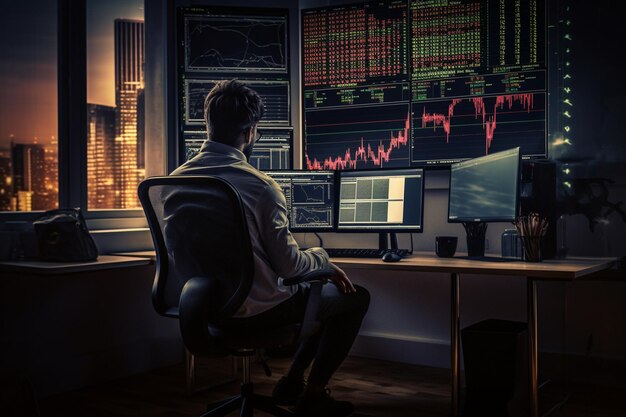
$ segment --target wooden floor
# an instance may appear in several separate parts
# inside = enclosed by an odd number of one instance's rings
[[[183,364],[56,396],[42,401],[39,405],[41,417],[79,416],[84,417],[124,417],[128,416],[173,417],[199,416],[204,412],[206,403],[236,394],[238,383],[232,383],[190,396],[185,393]],[[450,416],[449,378],[447,370],[361,358],[348,358],[332,380],[330,388],[336,398],[352,401],[358,407],[354,417],[401,417]],[[556,417],[626,417],[626,387],[613,387],[574,385],[569,384],[568,391],[572,394],[566,404],[550,415]],[[271,377],[265,376],[260,365],[253,365],[255,388],[258,393],[269,394],[275,382],[290,363],[285,359],[272,359],[268,362],[275,374]],[[219,362],[211,361],[200,364],[198,378],[203,382],[213,382],[228,375],[229,360],[225,359]],[[548,408],[550,402],[543,399],[544,406]],[[257,416],[267,416],[258,412]]]

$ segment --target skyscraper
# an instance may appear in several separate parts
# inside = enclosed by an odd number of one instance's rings
[[[45,151],[43,146],[39,144],[31,144],[15,143],[11,142],[11,157],[13,176],[13,194],[15,199],[15,209],[19,211],[44,210],[51,208],[47,203],[45,183]]]
[[[117,207],[114,176],[115,152],[115,139],[116,125],[115,120],[116,109],[112,107],[88,103],[87,112],[88,141],[87,148],[88,209],[109,209]]]
[[[59,202],[58,161],[58,140],[53,136],[48,144],[44,146],[44,154],[45,162],[44,167],[45,177],[44,179],[45,193],[43,197],[44,203],[46,210],[58,208]]]
[[[13,193],[12,182],[13,184],[11,164],[10,151],[2,149],[0,149],[0,211],[6,211],[11,210],[11,202]]]
[[[138,90],[137,105],[137,151],[138,167],[140,171],[141,177],[145,176],[145,90],[142,88]]]
[[[139,182],[142,178],[143,169],[139,169],[138,150],[138,121],[137,117],[138,91],[144,87],[143,65],[144,61],[144,21],[125,19],[116,19],[114,23],[115,27],[115,78],[116,100],[115,153],[115,163],[114,167],[115,189],[119,192],[115,208],[135,208],[139,206],[136,190]]]

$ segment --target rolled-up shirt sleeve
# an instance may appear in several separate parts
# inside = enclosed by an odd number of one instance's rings
[[[329,257],[325,250],[319,247],[301,250],[289,229],[286,200],[280,188],[276,185],[269,184],[266,188],[257,202],[255,213],[256,221],[259,228],[262,243],[274,270],[282,278],[296,277],[311,271],[327,267],[329,263]]]

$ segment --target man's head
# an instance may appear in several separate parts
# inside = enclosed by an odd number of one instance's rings
[[[209,140],[223,143],[238,148],[253,145],[256,134],[256,125],[262,117],[264,112],[263,103],[258,93],[236,80],[218,82],[206,97],[204,105],[204,112]]]

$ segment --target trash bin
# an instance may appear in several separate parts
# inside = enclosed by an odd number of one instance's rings
[[[466,389],[466,398],[463,417],[516,417],[527,416],[529,411],[528,387],[529,383],[528,368],[528,340],[527,323],[494,319],[488,319],[465,328],[461,330],[464,362]]]

